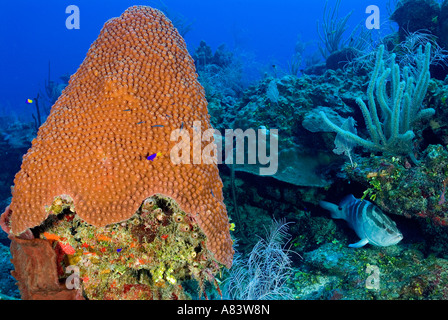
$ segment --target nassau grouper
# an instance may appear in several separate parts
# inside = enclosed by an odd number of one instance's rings
[[[351,227],[361,239],[356,243],[348,245],[349,247],[358,248],[370,243],[377,246],[388,246],[396,244],[402,240],[403,236],[396,226],[396,223],[384,214],[377,206],[366,200],[356,199],[353,195],[349,195],[342,200],[339,206],[329,202],[324,201],[320,201],[319,205],[323,208],[331,212],[331,217],[335,219],[343,219],[347,221]]]

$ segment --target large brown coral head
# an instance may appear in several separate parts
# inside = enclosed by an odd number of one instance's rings
[[[85,59],[53,107],[47,120],[41,127],[28,152],[24,157],[21,169],[16,176],[12,204],[11,229],[14,234],[19,234],[28,228],[41,224],[49,214],[45,209],[59,195],[68,195],[74,200],[76,213],[85,221],[96,226],[103,226],[128,219],[137,211],[143,200],[157,193],[171,197],[187,212],[194,216],[207,238],[207,246],[218,261],[230,268],[233,252],[229,231],[229,224],[222,194],[222,185],[216,165],[205,164],[175,165],[170,160],[170,151],[176,142],[170,141],[170,132],[181,127],[193,136],[193,121],[200,121],[204,129],[211,128],[203,89],[197,80],[194,63],[187,51],[184,41],[172,24],[160,11],[144,6],[132,6],[119,17],[106,22],[97,40],[92,44]],[[148,161],[147,156],[160,153],[153,161]]]

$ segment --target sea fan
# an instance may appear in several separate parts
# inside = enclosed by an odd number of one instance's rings
[[[279,90],[278,92],[277,84],[275,80],[271,80],[268,86],[267,91],[267,96],[269,100],[273,103],[278,104],[279,96]]]
[[[261,238],[253,248],[247,258],[237,254],[234,258],[234,262],[229,274],[224,282],[223,289],[223,297],[228,299],[247,300],[288,299],[286,300],[294,299],[293,291],[287,286],[287,280],[292,277],[292,271],[290,255],[291,251],[286,246],[290,239],[288,232],[288,224],[283,220],[278,221],[273,221],[267,233],[265,238]]]
[[[336,137],[334,142],[336,147],[333,151],[335,153],[339,155],[344,154],[349,158],[352,166],[354,166],[354,164],[351,156],[351,152],[356,145],[356,143],[352,140],[351,140],[344,138],[344,136],[339,133],[337,133]],[[343,123],[341,127],[342,129],[357,135],[357,131],[355,127],[356,123],[354,119],[352,117],[348,117]]]

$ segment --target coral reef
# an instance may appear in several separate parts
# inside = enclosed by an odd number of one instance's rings
[[[350,48],[358,52],[366,48],[367,39],[369,35],[368,32],[363,31],[363,28],[359,29],[359,25],[352,31],[350,36],[348,38],[344,35],[348,28],[347,23],[353,11],[350,12],[343,17],[339,17],[339,7],[342,0],[336,0],[334,7],[327,10],[328,1],[326,1],[323,12],[322,22],[317,21],[317,31],[321,41],[319,44],[319,50],[322,56],[326,58],[340,50]]]
[[[398,157],[388,158],[390,157],[373,156],[369,158],[357,158],[356,166],[346,166],[345,170],[352,181],[357,181],[367,186],[365,196],[373,200],[385,211],[408,217],[428,219],[437,225],[448,225],[448,219],[446,215],[447,204],[445,200],[446,185],[448,181],[448,152],[445,146],[439,145],[430,145],[424,152],[421,160],[422,164],[418,166],[412,166],[406,159]]]
[[[435,35],[439,35],[439,24],[443,23],[440,14],[440,5],[437,1],[431,0],[402,0],[399,1],[395,10],[390,17],[391,20],[397,22],[399,29],[400,41],[404,40],[408,34],[417,31],[425,30]]]
[[[444,48],[448,48],[448,19],[447,21],[448,15],[448,2],[444,1],[441,6],[440,13],[438,17],[439,27],[439,31],[440,33],[438,35],[440,40],[440,45],[444,47]]]
[[[409,155],[415,162],[412,140],[415,136],[412,127],[415,123],[431,116],[436,112],[433,108],[421,108],[429,84],[430,76],[429,69],[432,44],[428,43],[425,48],[425,52],[419,47],[417,55],[418,56],[416,69],[412,71],[411,66],[406,66],[403,70],[403,80],[400,79],[400,68],[395,62],[395,56],[393,53],[390,67],[386,68],[383,60],[384,46],[380,46],[377,52],[375,65],[367,91],[368,99],[368,108],[361,98],[355,100],[361,109],[371,140],[364,139],[355,134],[336,125],[330,121],[324,112],[320,113],[326,124],[343,137],[371,150],[401,155]],[[386,92],[386,82],[390,75],[392,89],[389,96]]]
[[[54,298],[58,299],[73,298],[100,299],[189,299],[190,297],[184,290],[182,282],[189,279],[195,279],[199,284],[199,297],[206,295],[205,284],[210,281],[219,290],[219,286],[214,277],[221,267],[213,258],[213,253],[207,250],[205,243],[207,239],[192,215],[186,213],[170,198],[160,195],[155,195],[145,200],[137,212],[127,221],[98,228],[85,222],[74,211],[74,204],[69,197],[57,197],[48,209],[50,216],[43,224],[31,230],[36,239],[26,240],[13,237],[12,253],[15,270],[12,275],[19,281],[19,286],[23,299]],[[29,277],[25,275],[31,272],[30,267],[39,270],[36,277]]]
[[[334,52],[330,55],[328,57],[326,60],[326,66],[327,70],[331,70],[344,69],[348,64],[361,56],[361,52],[351,47],[348,47]]]
[[[31,123],[24,123],[17,121],[12,121],[8,123],[8,125],[3,128],[1,134],[3,135],[3,139],[8,145],[9,149],[27,149],[31,146],[31,142],[35,137],[35,129]],[[0,142],[1,144],[4,142]]]
[[[192,56],[195,63],[196,68],[199,73],[205,70],[213,65],[216,68],[220,68],[222,69],[228,66],[232,63],[233,53],[227,50],[226,49],[224,44],[218,47],[214,54],[211,47],[207,45],[205,41],[201,41],[198,48],[196,48],[195,52]]]
[[[56,254],[48,242],[48,241],[40,239],[21,239],[17,237],[12,237],[12,241],[10,250],[13,257],[12,262],[14,265],[14,271],[11,272],[12,276],[18,281],[18,286],[21,294],[21,298],[25,300],[45,300],[49,299],[56,300],[75,300],[82,299],[81,293],[77,290],[71,290],[59,282],[55,266],[57,258]]]
[[[323,187],[331,185],[332,178],[328,173],[334,162],[336,156],[327,150],[321,141],[317,142],[320,137],[310,135],[302,123],[305,118],[314,106],[334,104],[336,110],[343,115],[349,114],[352,110],[345,102],[348,96],[353,99],[351,92],[358,92],[360,87],[353,89],[352,85],[359,86],[355,81],[344,83],[336,71],[328,71],[325,78],[314,79],[307,76],[299,78],[292,76],[286,76],[280,79],[266,78],[257,85],[249,87],[240,101],[233,109],[221,110],[221,127],[246,129],[255,128],[278,128],[282,134],[278,136],[279,156],[279,167],[277,173],[272,176],[277,179],[299,186]],[[236,171],[243,171],[255,174],[259,170],[257,165],[234,165]],[[277,101],[272,102],[273,96],[269,92],[269,86],[275,82],[278,92]],[[337,84],[341,84],[344,88],[336,89]],[[343,93],[341,99],[338,94],[339,90]]]
[[[379,207],[388,212],[417,220],[420,225],[421,232],[425,234],[427,246],[435,253],[442,257],[448,257],[446,246],[448,239],[446,232],[448,223],[446,193],[448,181],[448,151],[446,147],[441,145],[429,145],[420,157],[420,165],[414,167],[405,159],[401,157],[394,157],[374,156],[367,158],[357,158],[355,166],[347,165],[345,169],[349,179],[360,183],[365,187],[364,197],[374,200]]]
[[[193,120],[201,122],[202,130],[211,128],[203,89],[198,82],[193,62],[186,49],[185,42],[167,18],[160,11],[147,7],[135,6],[129,8],[119,17],[106,22],[99,36],[88,51],[87,56],[53,107],[47,120],[41,127],[28,152],[24,157],[21,169],[15,177],[13,197],[10,207],[12,211],[11,222],[12,233],[19,234],[42,223],[49,214],[45,209],[58,195],[68,195],[74,200],[77,215],[89,224],[101,227],[129,219],[147,197],[159,193],[172,197],[186,212],[192,214],[207,238],[206,245],[216,260],[228,267],[232,264],[233,249],[229,233],[229,224],[221,191],[222,185],[216,166],[207,164],[176,165],[170,159],[170,151],[176,143],[169,138],[173,129],[181,128],[193,136]],[[147,156],[154,153],[162,154],[155,161],[148,161]],[[205,147],[207,142],[203,141],[201,147]]]
[[[0,242],[0,275],[1,273],[0,282],[0,299],[7,299],[20,298],[20,293],[16,285],[16,281],[10,274],[13,269],[13,265],[10,261],[12,257],[8,247],[4,246]],[[0,229],[0,238],[3,232]]]
[[[223,289],[224,298],[242,300],[293,299],[292,289],[285,284],[292,277],[292,261],[290,257],[291,252],[287,247],[287,243],[291,239],[288,233],[288,224],[284,221],[272,221],[269,229],[266,233],[265,238],[261,238],[255,245],[247,257],[236,258],[234,265],[225,278]]]
[[[448,122],[445,120],[448,119],[448,100],[448,87],[447,83],[437,80],[432,79],[429,86],[428,91],[428,103],[431,103],[436,110],[435,116],[430,120],[428,129],[423,131],[422,135],[426,140],[432,144],[437,144],[448,145]]]
[[[88,52],[87,57],[55,103],[46,123],[41,127],[14,182],[12,202],[8,199],[12,172],[18,172],[20,159],[33,136],[33,125],[0,118],[3,137],[0,147],[5,170],[0,175],[0,202],[6,209],[0,220],[0,274],[12,273],[18,282],[19,294],[12,276],[0,278],[0,300],[21,297],[25,299],[334,299],[448,299],[448,199],[448,84],[446,64],[448,1],[412,0],[395,1],[396,7],[391,19],[398,23],[399,30],[381,39],[375,50],[366,28],[357,26],[346,38],[351,13],[339,16],[340,0],[331,8],[325,4],[322,22],[317,24],[321,43],[317,45],[325,62],[306,63],[305,43],[298,40],[285,77],[277,63],[269,66],[270,74],[248,87],[246,68],[253,60],[221,44],[215,51],[203,40],[190,57],[181,34],[189,31],[192,25],[175,14],[171,23],[161,12],[147,7],[131,7],[119,17],[109,20]],[[169,134],[176,129],[191,136],[198,130],[217,128],[222,133],[227,129],[264,129],[267,134],[278,128],[278,171],[272,176],[260,176],[261,164],[208,165],[204,164],[175,165],[169,160],[174,143]],[[399,244],[388,247],[365,246],[356,250],[346,247],[358,238],[345,222],[331,220],[329,213],[316,206],[321,199],[336,203],[350,193],[372,202],[393,217],[405,237]],[[48,79],[45,89],[49,100],[56,100],[64,86]],[[258,237],[269,225],[273,226],[266,238]],[[215,138],[200,143],[201,151]],[[193,120],[201,120],[201,128],[193,127]],[[11,254],[2,246],[11,244]]]
[[[234,104],[238,98],[242,96],[244,90],[247,86],[245,78],[245,74],[248,70],[245,70],[244,58],[241,53],[237,54],[228,50],[225,44],[221,45],[213,52],[210,46],[207,45],[205,41],[201,41],[198,47],[192,55],[199,76],[198,79],[205,91],[205,96],[209,104],[209,111],[212,118],[214,127],[219,127],[221,122],[218,116],[222,114],[220,108],[229,107],[229,104]],[[217,106],[218,103],[223,105]]]
[[[366,249],[362,248],[355,250],[349,248],[336,241],[321,246],[317,249],[304,254],[303,264],[300,270],[296,272],[291,284],[296,287],[296,299],[333,300],[422,300],[426,299],[443,300],[448,299],[447,283],[448,285],[447,260],[442,259],[431,256],[425,258],[418,247],[406,246],[395,246],[378,249]]]

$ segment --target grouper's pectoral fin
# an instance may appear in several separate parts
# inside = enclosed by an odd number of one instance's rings
[[[354,248],[358,248],[362,247],[368,243],[370,241],[366,238],[364,238],[362,239],[356,243],[352,244],[349,244],[349,247]]]

